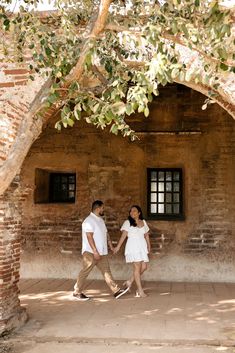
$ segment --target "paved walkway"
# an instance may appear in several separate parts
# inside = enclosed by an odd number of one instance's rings
[[[6,352],[23,353],[81,353],[115,353],[119,352],[128,353],[217,353],[221,352],[235,353],[235,284],[213,283],[183,283],[145,282],[144,285],[148,298],[135,298],[134,293],[130,293],[117,300],[111,296],[104,282],[100,281],[89,281],[86,292],[93,300],[86,302],[79,302],[71,296],[73,284],[71,280],[55,280],[21,280],[20,284],[22,305],[26,307],[30,318],[27,324],[20,330],[0,342],[0,351]]]

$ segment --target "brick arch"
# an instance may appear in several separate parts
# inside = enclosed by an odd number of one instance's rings
[[[34,114],[39,110],[50,82],[46,81],[37,76],[33,82],[28,79],[28,70],[24,67],[19,67],[7,65],[2,65],[0,80],[0,98],[2,102],[2,107],[0,111],[0,178],[1,182],[0,187],[0,195],[5,191],[20,168],[32,144],[39,136],[42,130],[43,125],[54,113],[55,109],[50,109],[42,118]],[[221,85],[214,100],[221,106],[235,119],[235,74],[220,74],[220,81]],[[191,51],[186,51],[183,47],[181,59],[184,63],[188,64],[189,69],[192,73],[190,81],[182,81],[175,79],[175,82],[185,85],[207,96],[210,89],[209,85],[195,84],[193,72],[198,71],[198,65],[200,58],[198,54]]]

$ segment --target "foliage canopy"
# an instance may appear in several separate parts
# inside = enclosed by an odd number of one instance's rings
[[[231,11],[220,6],[217,0],[102,0],[98,1],[84,0],[52,0],[54,10],[46,13],[38,11],[40,0],[22,0],[19,9],[14,11],[15,0],[4,0],[0,6],[0,19],[4,33],[1,39],[0,60],[4,60],[24,62],[31,58],[29,65],[32,81],[37,73],[48,77],[50,87],[45,104],[47,108],[54,105],[61,110],[61,119],[56,123],[57,128],[73,126],[75,121],[85,117],[87,122],[103,128],[110,124],[110,130],[116,135],[119,131],[125,136],[135,137],[134,133],[126,122],[125,117],[135,112],[143,113],[147,117],[149,113],[148,104],[158,92],[158,86],[172,82],[176,79],[182,81],[192,81],[209,86],[212,98],[219,85],[218,73],[222,71],[235,72],[235,41],[233,33],[233,17]],[[200,67],[192,69],[191,64],[182,59],[182,51],[193,51],[200,59]]]

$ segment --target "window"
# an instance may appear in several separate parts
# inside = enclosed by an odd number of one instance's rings
[[[49,202],[75,202],[75,187],[76,185],[75,174],[65,173],[50,173],[50,177],[49,196]]]
[[[75,203],[76,187],[76,174],[71,172],[72,173],[56,172],[37,168],[35,171],[35,188],[34,197],[35,203]]]
[[[148,187],[148,214],[149,218],[163,219],[170,220],[179,219],[183,219],[183,215],[182,178],[182,169],[163,169],[157,168],[155,169],[147,169]]]

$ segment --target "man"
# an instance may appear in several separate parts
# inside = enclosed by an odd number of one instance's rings
[[[96,265],[101,272],[107,284],[111,290],[115,298],[118,299],[127,292],[129,288],[122,289],[117,285],[112,276],[108,260],[108,252],[107,241],[112,251],[113,248],[111,240],[107,232],[106,226],[102,217],[104,214],[104,206],[102,201],[97,200],[92,203],[92,211],[82,224],[82,253],[83,259],[82,264],[82,268],[78,276],[78,278],[74,288],[73,296],[81,301],[85,301],[91,299],[83,293],[86,278],[94,267]]]

